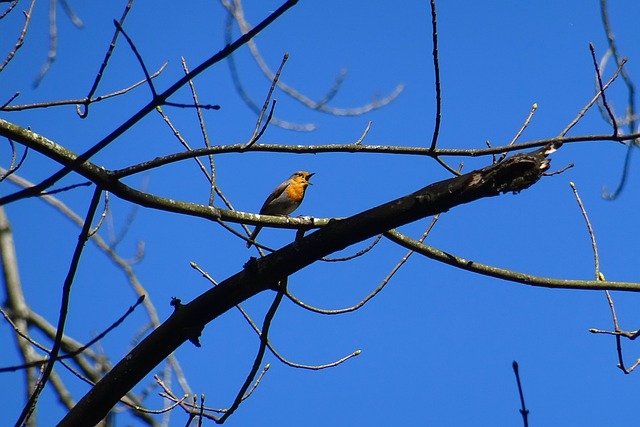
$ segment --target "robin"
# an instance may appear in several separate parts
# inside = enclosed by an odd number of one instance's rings
[[[304,171],[297,171],[286,181],[280,184],[267,198],[259,212],[262,215],[287,216],[297,209],[300,205],[304,197],[307,187],[312,184],[308,180],[316,173],[311,173]],[[246,246],[250,248],[262,227],[258,225],[251,234],[250,239]]]

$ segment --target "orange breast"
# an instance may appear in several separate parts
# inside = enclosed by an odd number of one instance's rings
[[[286,189],[287,194],[289,199],[299,204],[303,199],[308,183],[304,182],[305,183],[299,182],[292,182]]]

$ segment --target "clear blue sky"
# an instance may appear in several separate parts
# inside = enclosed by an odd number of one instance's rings
[[[519,361],[531,425],[628,426],[636,423],[637,372],[627,377],[618,370],[614,338],[589,334],[589,328],[612,329],[612,321],[604,292],[562,291],[529,287],[460,271],[414,255],[381,293],[356,313],[330,317],[307,312],[285,301],[272,326],[271,341],[288,360],[309,364],[329,363],[361,348],[362,354],[336,368],[315,372],[285,367],[269,354],[265,360],[273,365],[258,389],[229,421],[229,425],[334,426],[443,425],[522,425],[511,361]],[[539,107],[520,142],[557,136],[594,94],[594,73],[588,46],[592,41],[600,58],[607,46],[597,1],[503,2],[440,1],[438,7],[443,107],[440,147],[479,148],[511,142],[535,102]],[[285,52],[291,55],[281,79],[313,99],[321,99],[342,67],[349,71],[343,88],[329,105],[341,108],[358,107],[404,83],[405,90],[391,106],[356,117],[337,117],[310,111],[283,93],[276,92],[278,118],[317,125],[315,132],[301,133],[270,127],[261,142],[307,145],[354,142],[370,120],[374,123],[364,143],[425,146],[431,142],[435,111],[430,18],[428,2],[302,1],[256,39],[265,59],[274,70]],[[529,190],[458,207],[442,216],[427,243],[471,260],[536,275],[570,279],[593,279],[594,271],[590,240],[568,182],[575,182],[595,228],[602,270],[609,280],[640,281],[637,265],[638,170],[635,153],[626,190],[614,203],[601,198],[602,187],[616,188],[626,150],[621,144],[599,142],[568,145],[552,156],[552,170],[575,164],[568,172],[544,179]],[[296,169],[316,172],[299,214],[327,217],[347,216],[408,193],[449,175],[429,158],[364,154],[295,155],[251,153],[216,156],[219,185],[238,210],[257,212],[268,193]],[[145,258],[134,268],[163,320],[171,313],[170,297],[190,301],[210,286],[188,264],[193,260],[219,281],[240,270],[250,255],[243,242],[209,222],[141,208],[118,250],[124,258],[134,258],[137,241],[145,241]],[[38,89],[30,87],[46,57],[48,6],[37,4],[24,49],[0,76],[0,104],[20,90],[16,103],[82,97],[89,90],[125,2],[70,2],[87,27],[81,30],[72,27],[63,11],[59,10],[58,58]],[[170,63],[156,84],[164,89],[182,74],[181,55],[192,68],[223,47],[224,9],[214,1],[176,2],[136,2],[125,26],[152,71]],[[79,230],[39,200],[28,200],[9,206],[25,293],[33,308],[55,324],[62,285]],[[206,394],[208,406],[227,407],[247,375],[259,342],[237,311],[231,311],[205,328],[199,349],[187,343],[176,352],[193,391]],[[305,302],[325,309],[352,306],[375,288],[407,251],[384,241],[367,256],[350,263],[315,265],[289,278],[291,291]],[[88,245],[73,289],[67,333],[85,342],[122,314],[137,299],[121,272],[93,245]],[[26,126],[77,152],[92,146],[150,99],[144,86],[126,96],[92,106],[88,120],[78,120],[73,107],[0,114],[0,118]],[[220,64],[195,80],[201,102],[220,104],[223,109],[203,113],[212,143],[224,145],[248,140],[256,118],[235,94],[226,64]],[[158,114],[151,114],[92,161],[111,170],[182,150]],[[209,186],[190,160],[129,178],[126,183],[158,195],[207,204]],[[636,1],[610,2],[610,16],[621,54],[629,56],[628,72],[640,82]],[[117,90],[144,78],[132,53],[121,39],[98,95]],[[147,319],[141,309],[101,344],[114,363],[124,356]],[[0,375],[4,395],[0,425],[13,425],[23,404],[22,372]],[[269,86],[243,49],[236,57],[250,95],[261,104]],[[203,144],[193,110],[164,109],[194,148]],[[613,293],[622,328],[636,330],[640,321],[635,294]],[[36,182],[59,168],[33,151],[19,174]],[[52,425],[63,415],[48,385],[38,410],[39,425]],[[0,367],[19,363],[10,327],[0,322]],[[1,52],[9,52],[24,18],[16,12],[1,21]],[[604,134],[612,131],[594,109],[569,134]],[[84,217],[92,190],[80,188],[59,197]],[[280,5],[276,1],[246,3],[246,17],[254,25]],[[112,197],[111,216],[117,234],[132,210],[129,204]],[[273,296],[260,295],[245,306],[259,323]],[[274,247],[292,240],[293,231],[265,230],[261,237]],[[608,95],[618,116],[624,112],[626,93],[619,81]],[[489,164],[491,158],[464,159],[465,172]],[[640,357],[638,345],[624,343],[627,364]],[[419,237],[428,220],[402,228],[408,235]],[[184,425],[185,416],[176,410],[170,425]],[[74,398],[80,399],[86,387],[75,380]],[[0,184],[2,196],[16,189],[6,181]],[[8,166],[8,148],[0,153],[0,166]],[[187,88],[173,100],[190,102]],[[160,400],[153,396],[148,407],[160,408]],[[69,177],[63,184],[79,183],[79,177]],[[122,414],[118,426],[132,421]],[[351,255],[365,245],[344,251]]]

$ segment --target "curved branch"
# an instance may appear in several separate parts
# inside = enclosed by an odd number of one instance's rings
[[[563,289],[596,290],[618,290],[634,292],[640,292],[640,283],[573,280],[554,279],[526,274],[475,262],[439,250],[419,242],[394,230],[385,231],[385,237],[398,244],[437,261],[445,263],[454,267],[492,277],[508,281],[539,287]]]
[[[314,101],[300,93],[300,92],[281,81],[278,82],[278,87],[290,96],[311,109],[338,116],[352,116],[361,115],[384,106],[388,104],[398,97],[404,89],[404,85],[400,84],[394,89],[392,93],[381,99],[376,99],[363,106],[349,109],[329,107],[326,104],[335,94],[344,79],[345,72],[343,70],[339,75],[334,84],[325,97],[319,101]],[[227,1],[223,1],[223,4],[234,18],[238,24],[242,33],[245,34],[253,29],[249,23],[245,20],[243,11],[240,2],[235,2],[233,6]],[[274,73],[268,66],[259,51],[255,42],[252,40],[247,44],[256,63],[265,76],[272,81],[274,78]]]
[[[633,140],[640,137],[640,131],[638,133],[614,136],[610,134],[604,135],[589,135],[565,137],[557,137],[526,142],[515,145],[498,146],[482,149],[437,149],[431,152],[430,148],[405,146],[381,145],[343,144],[309,145],[255,144],[247,151],[260,152],[307,154],[330,153],[359,153],[409,155],[414,155],[438,158],[442,156],[463,157],[475,157],[499,154],[533,148],[543,147],[550,144],[561,145],[567,143],[610,141],[620,142]],[[114,177],[120,178],[191,158],[213,154],[230,153],[238,153],[243,152],[243,144],[230,144],[198,149],[173,154],[158,158],[122,169],[113,171]],[[0,118],[0,135],[3,135],[2,122]],[[22,142],[14,134],[13,138],[17,141]]]

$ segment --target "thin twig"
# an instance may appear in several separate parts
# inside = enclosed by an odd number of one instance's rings
[[[635,94],[635,86],[624,68],[621,71],[623,79],[628,89],[628,95],[626,121],[628,125],[630,134],[636,131]],[[615,42],[608,15],[606,0],[601,0],[600,5],[602,19],[609,46],[609,51],[614,57],[617,65],[623,63],[627,58],[621,58]],[[633,140],[633,144],[629,144],[625,158],[621,178],[617,188],[613,193],[608,193],[603,188],[603,198],[611,200],[615,199],[622,191],[626,183],[631,159],[631,153],[634,145],[638,145],[638,138]],[[603,61],[608,57],[605,54]]]
[[[126,318],[132,314],[135,310],[144,300],[146,296],[139,297],[135,304],[129,307],[129,309],[119,318],[108,327],[84,345],[78,346],[75,350],[67,352],[56,357],[55,361],[61,361],[65,359],[73,358],[82,353],[102,339],[121,324],[123,323]],[[14,329],[20,336],[39,348],[50,353],[53,350],[48,350],[36,342],[28,336],[17,329],[5,312],[0,307],[0,312],[14,327]],[[53,358],[48,359],[36,362],[26,363],[22,365],[13,366],[9,368],[0,368],[0,372],[14,371],[20,369],[42,365]]]
[[[3,104],[0,106],[0,110],[2,110],[4,109],[20,95],[20,93],[21,92],[17,91]]]
[[[115,48],[118,36],[120,32],[116,26],[116,28],[112,40],[99,69],[92,85],[85,99],[89,100],[93,97],[102,78],[105,70]],[[120,26],[123,26],[126,18],[133,4],[133,0],[129,0],[125,6],[123,13],[119,21]],[[88,114],[90,102],[82,103],[85,107],[84,111],[80,111],[80,107],[78,104],[77,111],[78,115],[82,118],[86,118]]]
[[[449,165],[439,156],[434,156],[435,160],[448,171],[454,175],[459,177],[460,173],[455,169]]]
[[[0,73],[4,69],[15,56],[18,50],[22,47],[24,43],[24,39],[31,19],[34,6],[36,0],[32,0],[31,4],[28,11],[24,12],[25,16],[25,22],[23,26],[22,30],[18,39],[12,50],[5,59],[5,60],[0,66]]]
[[[197,106],[193,104],[188,103],[180,103],[168,101],[164,101],[162,104],[166,106],[170,106],[180,108],[191,108],[211,110],[219,110],[221,109],[220,105],[214,104],[200,104]]]
[[[59,0],[61,5],[71,20],[74,25],[79,28],[83,28],[84,26],[83,22],[81,20],[70,7],[66,0]]]
[[[29,335],[22,331],[14,322],[7,312],[0,306],[0,313],[4,318],[11,326],[16,334],[28,342],[33,346],[39,348],[44,351],[49,351],[49,350],[29,336]],[[0,372],[6,372],[13,371],[27,366],[21,365],[15,369],[7,368],[6,367],[0,368]]]
[[[253,134],[247,143],[244,149],[248,149],[252,145],[258,141],[264,132],[272,116],[276,101],[274,99],[269,117],[263,127],[261,128],[263,120],[267,110],[281,73],[289,57],[288,51],[284,55],[280,65],[272,81],[270,88],[266,97],[259,115],[256,124]]]
[[[144,73],[145,79],[148,84],[154,98],[158,97],[154,85],[147,68],[142,57],[134,43],[117,20],[112,20],[117,29],[122,33],[130,47]]]
[[[400,268],[409,258],[414,253],[414,249],[409,251],[373,291],[358,303],[353,306],[341,309],[323,309],[312,306],[303,302],[288,291],[286,295],[293,303],[312,312],[329,315],[337,315],[355,311],[363,306],[380,292],[388,284],[391,279]],[[439,213],[432,220],[427,229],[420,238],[418,242],[422,243],[432,230],[439,218]]]
[[[39,396],[52,372],[54,364],[59,353],[64,332],[64,328],[67,318],[71,289],[79,263],[80,257],[84,248],[84,245],[87,240],[92,221],[98,206],[102,190],[96,186],[86,217],[84,225],[80,233],[78,240],[62,290],[62,299],[56,335],[52,349],[50,353],[50,361],[45,365],[43,373],[28,401],[20,415],[17,424],[19,425],[27,421],[34,409]]]
[[[50,0],[49,17],[49,40],[50,40],[48,53],[47,55],[47,59],[33,85],[34,87],[38,87],[41,82],[56,59],[57,55],[57,17],[56,8],[58,0]],[[79,18],[73,11],[65,0],[59,0],[62,6],[74,25],[78,28],[83,28],[84,26],[82,22]]]
[[[75,99],[65,100],[49,101],[27,104],[13,105],[15,106],[8,105],[19,95],[19,91],[8,101],[0,107],[0,111],[19,111],[31,109],[45,108],[69,105],[76,105],[77,112],[80,116],[80,105],[87,105],[125,94],[145,83],[146,83],[146,79],[135,83],[128,87],[105,95],[101,95],[94,98]],[[151,75],[152,79],[157,77],[167,67],[168,63],[164,63],[155,73]]]
[[[519,369],[517,361],[514,361],[512,365],[516,379],[521,404],[521,408],[519,411],[523,418],[523,426],[528,427],[528,416],[530,410],[526,409],[523,391],[522,387],[519,373]]]
[[[256,135],[247,143],[246,148],[248,148],[260,139],[266,130],[269,124],[271,123],[277,102],[278,101],[274,99],[272,102],[271,107],[269,110],[269,113],[263,127],[262,127],[257,135]],[[259,120],[259,121],[262,120],[262,115]]]
[[[230,55],[227,59],[227,65],[228,65],[232,81],[239,96],[245,103],[256,115],[260,115],[260,108],[254,101],[245,89],[243,84],[241,81],[239,72],[233,55]],[[301,124],[294,123],[274,117],[273,116],[272,121],[273,124],[282,128],[302,132],[308,132],[316,129],[316,125],[311,123]],[[232,25],[234,21],[233,15],[229,14],[225,22],[225,29],[224,34],[226,43],[230,43],[232,34]]]
[[[87,181],[82,183],[74,184],[59,188],[48,191],[44,191],[40,193],[41,197],[43,195],[52,195],[72,190],[76,188],[88,186],[89,186],[93,185],[91,181]]]
[[[624,188],[626,184],[632,157],[632,153],[635,146],[635,144],[629,144],[626,152],[622,170],[621,178],[617,188],[611,193],[608,193],[605,187],[603,187],[602,194],[602,198],[609,200],[613,200],[617,198]]]
[[[109,209],[109,192],[105,190],[105,198],[104,207],[102,213],[98,222],[95,227],[91,229],[88,235],[90,239],[101,227],[108,213]]]
[[[609,87],[618,76],[627,60],[623,58],[618,67],[616,71],[608,81],[602,88],[587,104],[569,124],[559,135],[559,137],[564,137],[568,133],[570,129],[574,127],[579,121],[599,98],[602,93]],[[612,135],[615,137],[616,135]]]
[[[560,169],[556,171],[550,172],[546,172],[542,175],[548,177],[556,175],[563,173],[567,170],[574,167],[574,165],[573,163],[569,163],[569,164]]]
[[[272,344],[270,340],[268,340],[267,346],[274,356],[284,364],[291,367],[295,368],[313,370],[320,370],[334,367],[345,362],[351,358],[360,355],[362,350],[357,350],[346,356],[333,362],[319,365],[310,365],[293,362],[287,359],[278,352]],[[253,320],[242,306],[239,303],[236,307],[255,332],[260,336],[261,332],[260,330]],[[191,261],[190,266],[198,271],[215,286],[219,285],[208,273],[203,270],[195,263]]]
[[[433,51],[432,52],[435,77],[436,101],[436,114],[433,134],[430,149],[435,150],[439,133],[441,118],[441,93],[440,72],[439,65],[438,44],[437,19],[436,7],[435,0],[430,1],[431,12],[432,34]]]
[[[164,121],[169,127],[182,146],[188,151],[192,151],[192,149],[187,141],[183,138],[181,134],[175,127],[167,115],[166,115],[161,107],[157,107],[156,111],[160,114]],[[199,158],[195,157],[194,158],[200,169],[206,177],[209,182],[211,182],[211,177],[208,171]]]
[[[198,120],[203,138],[204,146],[209,147],[211,146],[199,101],[193,80],[189,80],[189,84],[197,114]],[[209,159],[210,175],[205,174],[207,177],[210,184],[210,190],[209,205],[214,206],[214,199],[216,191],[216,172],[214,158],[212,154],[208,156]],[[181,56],[181,61],[185,74],[189,74],[189,70],[185,58]]]
[[[50,353],[51,349],[50,349],[36,341],[30,337],[18,327],[5,311],[0,308],[0,312],[8,323],[11,325],[17,335],[21,337],[35,347],[47,353]],[[40,358],[36,360],[33,357],[22,365],[8,366],[0,368],[0,372],[12,372],[31,368],[39,366],[43,366],[50,360],[46,357]],[[59,362],[70,372],[78,378],[90,385],[95,385],[95,382],[86,377],[77,371],[68,363],[64,360],[66,356],[61,356],[56,360]],[[86,372],[83,366],[82,360],[76,355],[73,360]],[[32,316],[28,316],[30,321]]]
[[[611,120],[611,123],[613,127],[613,134],[616,135],[618,134],[618,126],[617,121],[609,105],[606,100],[606,95],[603,86],[602,78],[598,63],[596,56],[595,49],[592,43],[590,43],[589,46],[592,57],[593,62],[596,73],[596,78],[599,89],[599,93],[601,93],[601,97],[602,103],[608,114]]]
[[[354,145],[361,145],[368,133],[371,127],[372,123],[372,121],[370,120],[367,125],[363,133],[359,139],[355,142],[354,141]]]
[[[594,256],[594,267],[596,281],[600,279],[600,273],[599,256],[594,232],[588,216],[581,199],[578,194],[577,189],[574,183],[570,181],[570,185],[575,197],[586,224],[590,238],[593,252]]]
[[[586,211],[577,191],[575,184],[571,181],[570,185],[585,221],[591,241],[594,258],[595,279],[599,281],[605,281],[604,275],[600,272],[599,255],[595,239],[595,235]],[[611,311],[615,332],[619,332],[620,330],[615,308],[614,303],[608,290],[605,290],[605,294]],[[615,338],[618,357],[619,362],[618,367],[627,374],[631,371],[626,369],[623,360],[621,339],[618,333]]]
[[[329,262],[339,262],[348,261],[356,258],[365,254],[375,247],[378,244],[382,237],[382,234],[379,234],[369,246],[362,250],[361,250],[354,254],[349,256],[337,258],[331,258],[327,257],[321,258],[322,261]]]
[[[262,379],[266,373],[270,368],[270,364],[266,364],[263,369],[254,382],[252,386],[243,397],[242,400],[245,400],[252,395],[259,385]]]
[[[20,160],[16,163],[17,151],[13,140],[9,140],[10,145],[12,150],[12,159],[9,167],[7,170],[0,174],[0,182],[7,178],[13,174],[18,170],[19,170],[26,158],[29,150],[27,146]]]
[[[1,14],[0,15],[0,20],[5,18],[15,7],[18,4],[19,0],[3,0],[3,2],[7,2],[11,1],[11,3],[5,11]]]
[[[495,154],[492,154],[492,164],[496,164],[497,163],[497,159]],[[491,146],[490,140],[486,140],[485,143],[485,144],[490,150]]]
[[[617,65],[621,67],[626,60],[626,58],[621,58],[615,42],[608,15],[607,6],[607,0],[601,0],[600,3],[601,15],[610,50],[614,57]],[[636,131],[635,95],[635,86],[626,70],[622,69],[621,71],[623,80],[628,88],[627,114],[629,129],[629,134]]]
[[[349,109],[344,109],[329,107],[326,104],[325,97],[320,101],[314,101],[305,96],[282,81],[280,81],[277,86],[290,96],[305,105],[309,108],[338,116],[350,116],[361,115],[373,110],[383,107],[393,101],[405,89],[403,84],[398,85],[391,94],[382,99],[375,99],[369,103],[360,107]],[[237,22],[241,32],[244,34],[252,29],[251,25],[245,20],[241,2],[235,2],[233,6],[228,0],[222,0],[222,3]],[[259,51],[253,38],[247,44],[256,63],[261,70],[269,80],[273,79],[274,73],[270,70]],[[329,93],[335,92],[334,87],[339,85],[344,78],[344,71],[341,71],[334,85]]]
[[[512,140],[508,145],[513,146],[527,127],[529,124],[534,114],[538,107],[536,102],[534,103],[525,121],[517,133]],[[503,161],[506,157],[508,153],[504,152],[497,161],[499,162]],[[489,143],[487,140],[487,146]],[[494,158],[494,164],[496,161]]]
[[[33,87],[37,88],[55,60],[57,53],[57,23],[56,6],[57,0],[50,0],[49,15],[49,48],[46,60],[38,76],[33,83]]]
[[[239,406],[243,398],[253,381],[263,359],[265,351],[267,347],[268,339],[268,334],[271,323],[286,291],[287,285],[287,278],[285,278],[279,282],[282,290],[278,290],[273,302],[266,315],[263,323],[262,332],[260,336],[260,344],[258,352],[255,358],[253,366],[244,383],[240,389],[234,401],[225,414],[220,417],[219,423],[222,424],[226,419],[232,415]]]

